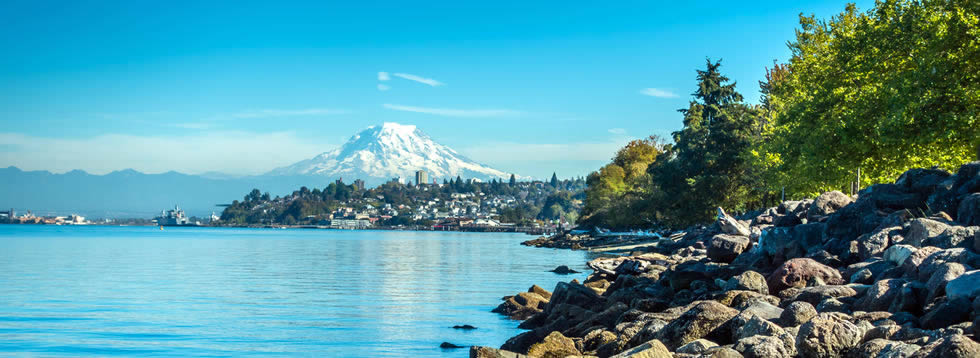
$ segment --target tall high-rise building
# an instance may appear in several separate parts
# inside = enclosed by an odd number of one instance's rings
[[[417,170],[415,173],[415,182],[417,186],[421,186],[427,183],[428,181],[428,175],[426,171],[424,170]]]

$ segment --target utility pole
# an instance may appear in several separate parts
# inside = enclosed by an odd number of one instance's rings
[[[855,186],[855,192],[859,192],[860,190],[861,173],[861,169],[860,166],[857,170],[857,178]]]

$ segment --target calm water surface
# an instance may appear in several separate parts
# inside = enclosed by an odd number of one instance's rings
[[[415,232],[190,228],[120,227],[71,227],[0,225],[0,355],[79,356],[133,355],[156,356],[208,356],[287,355],[361,357],[378,356],[467,356],[467,350],[444,350],[437,347],[443,340],[461,345],[498,345],[519,332],[517,323],[490,312],[502,296],[526,290],[533,282],[551,290],[557,282],[584,278],[584,274],[560,276],[546,271],[563,263],[584,272],[584,253],[519,246],[527,235]],[[480,328],[469,332],[450,329],[455,324],[470,324]]]

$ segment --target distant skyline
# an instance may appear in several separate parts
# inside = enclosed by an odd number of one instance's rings
[[[682,125],[678,109],[686,107],[695,86],[695,70],[702,68],[706,57],[723,60],[722,72],[735,81],[748,102],[758,102],[758,83],[774,60],[786,62],[800,12],[826,18],[844,10],[844,1],[782,2],[707,2],[664,4],[631,1],[608,4],[580,2],[428,2],[420,5],[397,2],[354,3],[298,2],[287,6],[265,2],[183,2],[148,3],[121,1],[39,3],[25,0],[0,3],[0,44],[6,51],[0,58],[0,166],[60,173],[78,169],[97,174],[130,168],[147,173],[174,171],[191,174],[218,172],[236,175],[260,174],[333,149],[367,126],[390,122],[416,125],[437,141],[495,169],[539,178],[584,176],[607,162],[617,149],[630,140],[657,134],[666,138]],[[859,0],[862,11],[873,3]]]

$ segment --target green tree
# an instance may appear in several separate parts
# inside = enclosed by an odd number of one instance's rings
[[[585,200],[581,218],[583,224],[617,228],[633,228],[650,226],[637,211],[643,203],[642,199],[651,188],[647,168],[658,158],[665,146],[662,139],[652,136],[646,139],[632,141],[618,151],[609,164],[590,174],[585,181],[586,187],[584,194]]]
[[[743,98],[736,90],[736,84],[720,73],[721,63],[708,59],[704,70],[697,70],[698,87],[688,107],[678,111],[684,115],[683,128],[673,134],[675,144],[667,149],[648,170],[655,188],[645,199],[648,205],[647,213],[653,221],[675,228],[710,221],[714,208],[720,206],[732,211],[745,210],[753,192],[750,181],[749,152],[756,139],[753,129],[758,127],[759,114],[757,109],[742,102]]]
[[[908,168],[938,166],[952,170],[975,157],[980,146],[980,60],[980,4],[975,0],[881,0],[867,13],[860,13],[853,4],[827,21],[801,16],[795,40],[788,45],[793,53],[785,71],[769,79],[763,86],[773,122],[766,134],[771,139],[756,153],[757,161],[767,164],[771,178],[798,196],[811,195],[824,190],[848,188],[858,167],[862,170],[862,185],[891,181]]]

